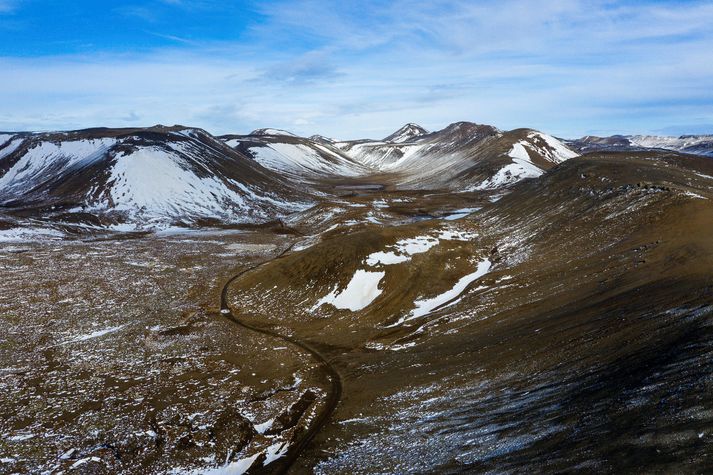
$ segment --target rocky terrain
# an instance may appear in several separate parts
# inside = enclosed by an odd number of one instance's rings
[[[433,133],[413,123],[380,140],[337,140],[321,136],[301,137],[276,129],[260,129],[246,135],[211,136],[208,132],[181,126],[0,135],[0,316],[4,330],[0,345],[1,473],[456,473],[587,472],[704,473],[713,468],[713,367],[713,242],[713,164],[700,140],[666,142],[620,137],[565,142],[533,129],[506,130],[460,121]]]

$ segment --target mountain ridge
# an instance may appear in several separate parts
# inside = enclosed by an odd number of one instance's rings
[[[583,153],[620,150],[629,152],[670,147],[686,153],[707,154],[708,136],[683,136],[666,140],[651,136],[584,137],[575,141],[564,141],[533,129],[501,130],[493,126],[463,121],[430,132],[414,123],[407,123],[382,140],[365,139],[338,141],[317,134],[307,138],[280,129],[262,128],[245,135],[214,136],[202,129],[183,125],[116,128],[96,127],[71,131],[0,133],[0,206],[6,216],[29,215],[34,212],[46,217],[61,215],[62,219],[83,220],[118,229],[138,229],[204,223],[261,223],[285,218],[318,202],[320,197],[333,196],[339,183],[359,183],[399,190],[445,190],[459,193],[502,194],[523,180],[536,179],[558,165]]]
[[[630,150],[643,150],[652,149],[671,150],[683,153],[713,157],[713,134],[687,134],[678,136],[642,135],[615,135],[602,137],[589,135],[582,138],[564,141],[569,145],[583,153],[595,151]]]

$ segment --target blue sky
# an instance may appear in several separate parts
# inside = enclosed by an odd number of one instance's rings
[[[159,0],[115,2],[98,1],[0,0],[0,130],[48,130],[103,126],[128,126],[177,123],[202,127],[214,133],[243,133],[259,127],[280,127],[305,135],[317,133],[343,138],[382,137],[406,122],[415,122],[434,130],[460,119],[492,124],[501,128],[532,127],[566,137],[588,134],[638,133],[713,133],[713,1],[498,0],[352,1],[329,2],[320,0],[270,1]]]

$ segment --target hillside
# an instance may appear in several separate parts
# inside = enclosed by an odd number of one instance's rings
[[[393,174],[396,185],[401,189],[449,189],[455,191],[495,190],[508,187],[524,179],[540,176],[547,169],[577,154],[553,137],[533,130],[519,130],[504,132],[490,126],[458,121],[439,131],[415,134],[408,142],[369,141],[365,140],[336,143],[338,147],[361,163],[379,171]],[[412,124],[408,124],[391,136],[401,136]]]
[[[705,380],[710,369],[712,247],[706,230],[713,224],[713,162],[682,155],[646,152],[631,154],[598,154],[569,160],[539,178],[514,185],[511,193],[472,216],[455,222],[431,221],[397,227],[374,227],[357,232],[332,235],[315,246],[274,261],[236,282],[231,291],[231,306],[249,318],[319,346],[348,375],[337,423],[326,427],[300,465],[334,473],[356,466],[367,472],[414,469],[438,472],[541,469],[553,473],[581,464],[607,471],[653,470],[684,459],[694,466],[706,466],[711,405],[704,387],[689,382]],[[412,436],[414,427],[429,434],[427,442]],[[691,442],[670,445],[669,438]],[[399,447],[385,454],[380,447]]]
[[[179,224],[188,225],[202,222],[231,223],[257,223],[269,221],[304,208],[309,202],[309,195],[287,183],[286,179],[256,164],[202,130],[179,127],[159,127],[144,129],[94,129],[64,133],[21,134],[9,137],[0,147],[0,204],[6,212],[27,215],[34,212],[61,220],[72,220],[90,216],[103,223],[128,229],[138,229]]]
[[[321,179],[337,177],[354,177],[368,174],[370,170],[366,167],[356,162],[340,150],[336,148],[326,138],[316,137],[308,139],[294,136],[288,132],[277,134],[266,134],[261,131],[246,136],[232,135],[221,136],[220,139],[240,153],[251,158],[262,166],[284,176],[292,178],[306,178],[313,182]]]
[[[590,141],[622,149],[579,154],[552,136],[530,129],[504,130],[460,121],[434,133],[408,125],[389,140],[340,142],[321,136],[306,139],[277,129],[217,138],[201,130],[177,126],[142,129],[93,129],[73,132],[5,134],[0,145],[0,257],[5,270],[0,301],[7,334],[0,401],[9,422],[1,451],[15,472],[83,469],[100,472],[242,472],[352,473],[570,472],[574,466],[604,472],[677,472],[682,465],[695,473],[707,469],[713,440],[709,380],[713,350],[713,245],[708,234],[713,222],[713,161],[706,157],[623,145],[621,137]],[[42,315],[42,325],[28,325],[27,314]],[[27,410],[38,393],[44,404]]]
[[[263,130],[246,135],[229,135],[220,137],[227,144],[270,170],[295,178],[304,178],[316,185],[335,178],[347,178],[377,181],[399,189],[445,189],[456,191],[501,190],[525,179],[537,177],[552,166],[578,155],[552,136],[532,130],[500,131],[494,127],[466,122],[456,122],[441,130],[430,133],[416,124],[407,124],[382,140],[370,140],[366,139],[340,142],[318,135],[303,139],[287,132],[265,134]]]

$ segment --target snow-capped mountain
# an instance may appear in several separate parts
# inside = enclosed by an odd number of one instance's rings
[[[416,124],[412,123],[408,123],[396,131],[392,134],[383,139],[384,142],[396,143],[400,143],[409,142],[414,140],[421,136],[428,134],[428,131],[422,127]]]
[[[636,135],[626,136],[618,135],[607,137],[587,136],[567,142],[569,146],[583,153],[606,150],[610,151],[660,149],[713,157],[713,135],[685,135],[677,137],[664,136]]]
[[[334,146],[325,138],[319,140],[297,137],[292,135],[266,134],[250,135],[246,136],[228,135],[220,137],[226,144],[246,156],[251,158],[262,166],[283,176],[305,178],[314,181],[324,178],[337,177],[355,177],[369,174],[370,170],[350,157]]]
[[[635,146],[647,148],[655,148],[673,150],[681,152],[709,156],[713,156],[713,135],[688,135],[676,137],[656,136],[647,136],[638,135],[629,137],[629,141]]]
[[[557,139],[549,135],[540,132],[528,130],[520,133],[523,137],[513,143],[506,156],[512,161],[503,166],[495,174],[469,189],[474,190],[493,190],[502,188],[528,178],[537,178],[550,168],[569,159],[576,157],[579,154],[570,149]]]
[[[445,154],[459,150],[492,136],[496,135],[500,132],[494,127],[466,122],[460,122],[449,125],[442,130],[428,134],[421,134],[413,137],[407,142],[398,142],[365,140],[347,141],[334,144],[357,161],[373,169],[381,171],[390,171],[398,169],[408,163],[413,164],[413,159],[417,157],[424,158],[435,151]],[[400,132],[410,124],[389,136],[404,137]]]
[[[399,188],[410,189],[491,190],[512,185],[523,179],[537,177],[552,166],[577,155],[554,137],[534,131],[520,131],[503,132],[492,126],[465,122],[457,122],[431,134],[416,124],[407,124],[383,140],[361,140],[337,142],[322,136],[303,138],[286,133],[265,133],[266,128],[249,135],[228,135],[220,137],[225,143],[269,169],[283,176],[306,179],[314,185],[325,179],[367,177],[378,173]]]
[[[280,129],[270,128],[259,128],[261,129],[256,129],[252,131],[249,135],[254,136],[279,136],[296,137],[296,135],[288,131]]]
[[[66,213],[86,213],[137,228],[152,227],[178,223],[187,224],[208,221],[227,223],[244,223],[265,222],[304,208],[309,200],[307,194],[297,191],[278,176],[258,165],[200,129],[159,126],[147,129],[95,129],[66,133],[25,134],[8,137],[0,145],[0,204],[5,208],[31,208]]]
[[[531,130],[501,131],[492,126],[458,121],[438,131],[429,133],[415,124],[408,124],[381,141],[365,140],[339,142],[320,136],[305,138],[277,129],[259,129],[248,135],[229,135],[216,138],[201,129],[157,126],[144,129],[90,129],[72,132],[0,134],[0,204],[6,216],[20,211],[61,223],[92,223],[96,226],[135,229],[180,225],[259,223],[282,218],[315,202],[316,197],[334,193],[334,184],[341,180],[376,181],[400,190],[419,189],[491,192],[540,175],[546,170],[577,154],[553,137]]]
[[[335,139],[328,137],[326,137],[322,135],[317,134],[309,137],[309,140],[320,143],[333,145],[336,141]]]
[[[361,140],[334,144],[355,160],[375,170],[394,174],[400,187],[428,189],[447,188],[455,191],[472,190],[489,190],[509,186],[523,179],[537,177],[556,164],[579,155],[554,137],[532,130],[500,131],[495,127],[467,122],[456,122],[439,131],[418,135],[403,143],[397,142]],[[404,127],[391,136],[401,138]]]

